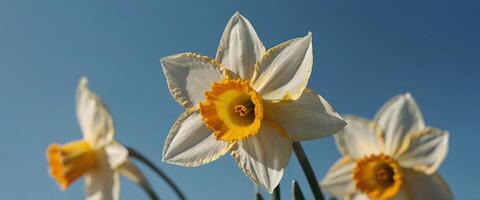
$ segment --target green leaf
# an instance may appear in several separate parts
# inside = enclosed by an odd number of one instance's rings
[[[272,194],[270,194],[270,199],[273,200],[280,200],[280,183],[274,190]]]
[[[292,182],[292,191],[293,199],[296,200],[305,200],[305,198],[296,180],[294,179]]]
[[[314,197],[317,200],[325,200],[320,187],[318,183],[318,179],[316,177],[312,167],[306,155],[300,142],[293,142],[292,147],[296,155],[298,161],[303,170],[309,184]]]
[[[255,200],[263,200],[263,198],[261,194],[262,193],[256,192],[255,196]]]

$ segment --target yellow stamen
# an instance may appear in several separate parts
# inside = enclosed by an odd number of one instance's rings
[[[247,116],[254,108],[254,105],[252,104],[248,104],[250,105],[235,105],[234,108],[234,112],[243,117]]]
[[[91,146],[90,142],[84,140],[80,140],[61,145],[57,144],[53,144],[48,147],[47,154],[48,163],[51,176],[54,178],[62,189],[66,189],[70,184],[79,178],[83,175],[88,171],[95,168],[97,165],[97,157],[96,152]]]
[[[230,142],[237,141],[256,134],[260,127],[263,116],[262,98],[250,86],[248,81],[236,80],[228,80],[228,79],[221,82],[213,83],[211,90],[205,93],[206,100],[200,103],[200,111],[203,120],[207,127],[213,131],[217,139]]]
[[[384,200],[389,199],[395,196],[399,190],[402,184],[402,176],[403,176],[401,168],[395,159],[385,155],[372,155],[359,160],[358,160],[356,164],[356,168],[354,169],[353,176],[357,189],[368,195],[370,199],[375,200]]]

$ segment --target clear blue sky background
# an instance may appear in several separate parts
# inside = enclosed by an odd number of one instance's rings
[[[480,116],[480,99],[478,78],[480,74],[479,1],[386,1],[382,0],[362,1],[269,1],[229,0],[213,2],[201,1],[63,1],[59,0],[27,1],[2,0],[0,7],[0,199],[83,199],[83,183],[77,182],[65,192],[59,191],[55,183],[48,175],[44,151],[49,144],[55,142],[63,143],[81,138],[75,112],[74,95],[79,78],[84,75],[89,78],[92,87],[109,105],[116,123],[118,140],[143,152],[172,176],[191,199],[250,199],[255,188],[236,166],[228,155],[213,163],[197,168],[184,168],[161,163],[161,152],[168,130],[182,110],[169,94],[159,61],[161,57],[180,52],[192,51],[213,57],[225,25],[233,13],[238,10],[251,21],[266,46],[270,47],[287,40],[313,31],[314,68],[309,85],[322,94],[339,112],[359,115],[370,118],[382,104],[394,95],[409,91],[415,96],[423,111],[427,124],[451,131],[450,152],[440,170],[458,199],[480,199],[479,183],[480,177],[480,133],[478,127]],[[303,143],[319,178],[323,177],[327,170],[339,157],[333,138]],[[283,196],[290,200],[290,181],[297,177],[305,192],[310,192],[295,157],[292,157],[281,185]],[[147,199],[143,192],[124,178],[121,186],[123,199]],[[149,177],[163,199],[174,199],[174,195],[163,182],[148,172]]]

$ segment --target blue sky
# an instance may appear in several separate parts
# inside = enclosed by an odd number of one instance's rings
[[[304,35],[310,30],[313,34],[314,69],[309,83],[311,88],[322,94],[339,112],[358,115],[371,118],[379,107],[392,96],[408,91],[412,93],[421,107],[428,125],[450,131],[450,151],[440,171],[458,199],[479,199],[480,162],[478,157],[480,142],[478,123],[480,116],[480,97],[479,88],[480,62],[478,58],[480,50],[479,3],[475,1],[370,1],[276,1],[232,0],[212,2],[206,1],[59,1],[25,1],[1,0],[0,5],[0,128],[0,199],[83,199],[83,183],[77,182],[65,192],[59,191],[54,181],[48,175],[44,149],[52,142],[63,143],[81,138],[75,112],[74,95],[79,78],[84,75],[89,78],[91,86],[107,103],[114,116],[118,140],[143,152],[174,178],[191,199],[248,199],[252,197],[254,188],[228,155],[210,164],[197,168],[184,168],[161,163],[161,153],[168,130],[182,110],[169,94],[159,61],[161,57],[181,52],[192,51],[213,57],[226,22],[235,11],[239,11],[250,20],[266,46],[271,47],[286,40]],[[318,177],[323,177],[327,170],[339,157],[332,137],[320,140],[305,142],[304,146]],[[292,157],[281,185],[283,197],[290,198],[290,183],[293,178],[298,179],[304,191],[309,193],[308,185],[297,163],[296,157]],[[121,186],[123,199],[147,199],[143,192],[124,178]],[[161,180],[146,171],[163,200],[176,197]]]

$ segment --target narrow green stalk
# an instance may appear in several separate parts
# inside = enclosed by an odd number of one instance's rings
[[[263,198],[260,192],[256,192],[255,195],[255,199],[258,200],[263,200]]]
[[[270,200],[278,200],[282,199],[280,197],[280,184],[274,189],[273,193],[270,194]]]
[[[146,187],[142,186],[140,187],[143,188],[146,193],[147,193],[151,200],[160,200],[160,199],[155,192],[156,191],[153,191],[150,187]]]
[[[255,184],[253,184],[254,188],[255,197],[254,195],[255,200],[262,200],[264,199],[260,191],[259,190],[258,186]]]
[[[297,159],[303,170],[311,189],[314,196],[316,200],[325,200],[322,194],[322,192],[316,177],[308,159],[303,149],[303,148],[299,142],[293,142],[293,149],[296,155]]]
[[[293,180],[292,183],[292,192],[293,200],[305,200],[305,198],[296,180]]]
[[[140,153],[134,149],[127,147],[127,148],[129,152],[129,156],[138,160],[142,162],[147,166],[165,181],[175,192],[179,198],[181,200],[186,200],[185,196],[179,188],[172,179],[171,179],[159,168],[152,162]],[[148,192],[150,196],[150,193],[156,194],[152,191]]]

